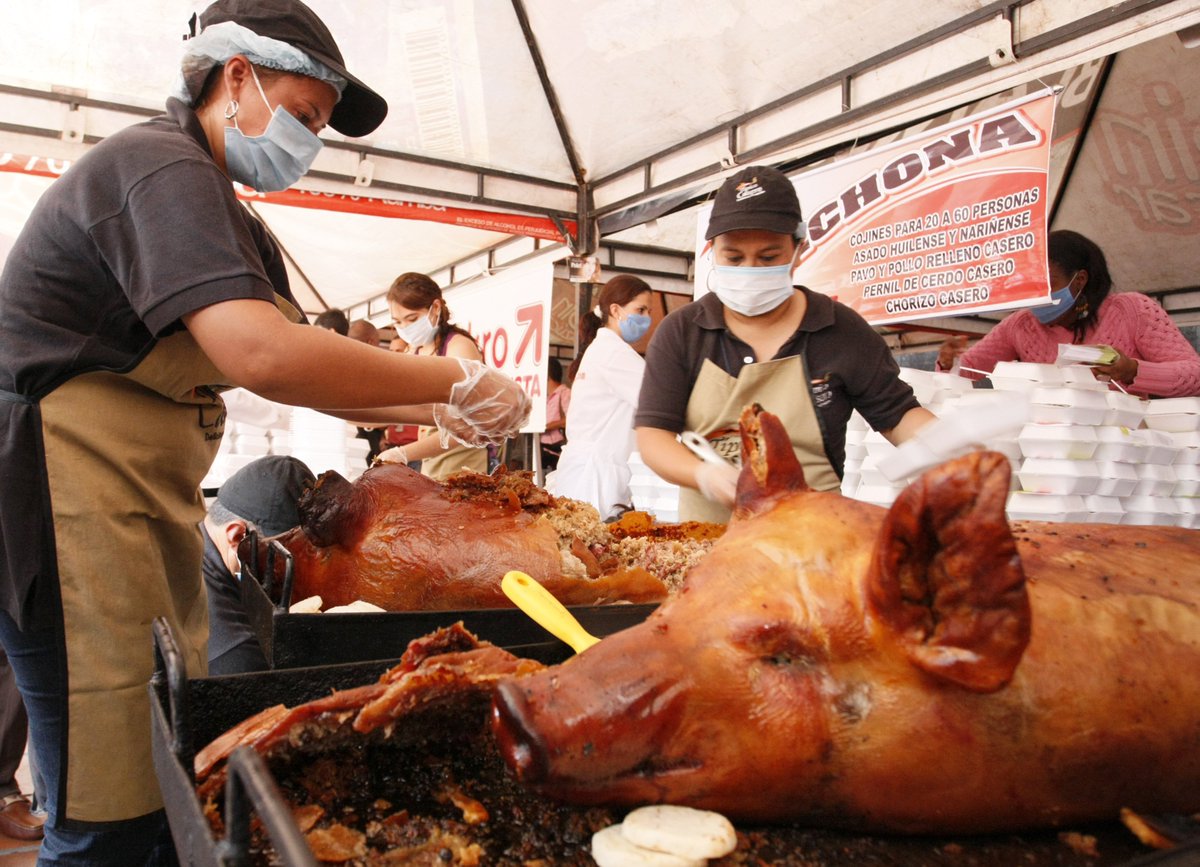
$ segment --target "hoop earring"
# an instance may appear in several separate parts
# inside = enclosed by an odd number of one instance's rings
[[[240,106],[237,100],[231,98],[224,112],[224,119],[233,119],[237,114],[240,109]]]

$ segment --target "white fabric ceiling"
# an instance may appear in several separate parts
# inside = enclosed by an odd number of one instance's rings
[[[308,0],[336,36],[350,69],[385,95],[390,116],[371,138],[347,143],[333,131],[304,188],[572,218],[592,195],[591,216],[620,215],[624,209],[718,183],[724,157],[740,162],[794,159],[839,142],[1001,90],[1023,81],[1200,22],[1193,0],[1147,0],[1119,3],[1102,0],[877,0],[848,5],[840,0],[659,0]],[[8,5],[0,35],[0,151],[73,158],[89,143],[161,108],[176,69],[187,19],[206,4],[176,0],[48,0]],[[486,251],[509,239],[506,234],[428,223],[258,204],[254,206],[293,258],[298,294],[308,310],[352,305],[377,295],[403,270],[431,272],[476,256],[478,263],[458,270],[456,278],[496,264]],[[620,239],[682,251],[692,249],[689,219],[675,217],[622,233]],[[8,200],[0,218],[10,221],[18,199],[46,182],[26,178],[2,189]],[[374,183],[366,188],[351,184],[365,156],[374,164]],[[540,79],[534,56],[542,58],[549,93]],[[561,131],[551,108],[561,109]]]

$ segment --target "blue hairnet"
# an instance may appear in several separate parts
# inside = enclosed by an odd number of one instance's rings
[[[259,35],[238,23],[227,21],[207,26],[199,35],[187,40],[180,72],[170,94],[194,106],[210,72],[216,65],[224,63],[237,54],[242,54],[253,64],[285,72],[300,74],[326,82],[336,89],[340,98],[347,83],[346,79],[300,50],[285,42]]]

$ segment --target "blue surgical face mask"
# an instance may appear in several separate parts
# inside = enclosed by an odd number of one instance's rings
[[[322,141],[282,106],[276,106],[266,129],[260,136],[247,136],[237,127],[236,112],[233,116],[234,126],[225,128],[225,152],[226,166],[232,179],[261,192],[284,191],[296,182],[307,172],[323,145]],[[265,105],[271,107],[252,67],[252,76]]]
[[[635,343],[645,335],[651,326],[651,317],[647,314],[629,313],[619,320],[618,326],[621,337],[628,343]]]
[[[1047,305],[1030,308],[1032,315],[1042,324],[1049,325],[1066,313],[1074,303],[1077,297],[1072,291],[1072,284],[1078,271],[1071,275],[1071,277],[1063,288],[1051,292],[1051,302]]]

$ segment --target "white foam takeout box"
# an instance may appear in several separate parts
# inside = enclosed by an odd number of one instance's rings
[[[1143,444],[1146,448],[1144,453],[1140,459],[1141,462],[1153,464],[1171,464],[1175,461],[1179,450],[1170,432],[1156,430],[1140,429],[1131,432],[1132,437]]]
[[[1016,438],[1023,457],[1083,460],[1092,458],[1097,448],[1098,442],[1095,427],[1083,425],[1026,423]]]
[[[1174,432],[1170,434],[1173,443],[1178,450],[1173,464],[1188,464],[1195,465],[1200,464],[1200,431],[1191,431],[1187,432]]]
[[[1187,397],[1185,398],[1171,398],[1149,401],[1146,409],[1145,426],[1153,430],[1171,432],[1183,432],[1200,430],[1200,398]]]
[[[1133,496],[1170,497],[1174,490],[1178,480],[1174,467],[1166,465],[1144,463],[1137,465],[1138,481],[1133,490]]]
[[[1174,525],[1178,523],[1180,515],[1177,503],[1174,498],[1142,495],[1133,495],[1122,499],[1122,506],[1126,510],[1122,520],[1122,524],[1147,525]]]
[[[1107,496],[1099,494],[1094,494],[1083,497],[1084,505],[1088,512],[1087,521],[1091,523],[1108,523],[1115,524],[1120,523],[1124,513],[1124,509],[1119,498],[1115,496]]]
[[[1082,496],[1075,494],[1043,494],[1027,492],[1014,492],[1009,495],[1006,511],[1011,520],[1060,521],[1080,523],[1087,521],[1089,513]]]
[[[1133,429],[1138,427],[1144,418],[1149,401],[1144,400],[1134,395],[1124,393],[1117,391],[1108,391],[1105,395],[1109,408],[1102,423],[1106,425],[1122,426]]]
[[[1172,467],[1177,476],[1177,481],[1172,493],[1176,498],[1189,497],[1200,497],[1200,465],[1192,464],[1182,464],[1176,463]]]
[[[1092,460],[1080,460],[1025,458],[1018,472],[1023,492],[1067,495],[1071,494],[1082,495],[1095,493],[1099,483],[1098,465]]]
[[[1011,361],[1002,361],[996,363],[989,377],[995,389],[1027,391],[1042,385],[1063,385],[1062,369],[1052,364],[1041,364]]]
[[[1127,463],[1135,463],[1144,460],[1149,450],[1149,445],[1136,435],[1134,431],[1120,427],[1098,426],[1094,428],[1097,445],[1092,457],[1098,461],[1115,461]]]
[[[1039,386],[1030,391],[1030,406],[1029,417],[1031,421],[1041,423],[1057,423],[1091,425],[1100,425],[1110,409],[1104,392],[1072,386]]]
[[[1131,496],[1138,482],[1137,468],[1134,464],[1115,461],[1097,461],[1097,466],[1099,478],[1095,492],[1095,495],[1119,497]]]

